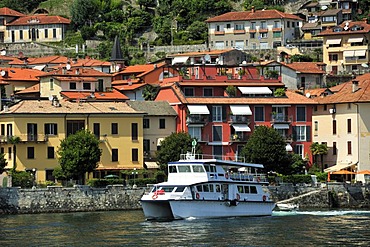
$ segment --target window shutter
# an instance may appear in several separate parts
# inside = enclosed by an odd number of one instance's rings
[[[227,112],[226,107],[224,104],[222,107],[222,120],[224,123],[227,119]]]
[[[306,126],[306,141],[309,142],[311,141],[311,126]]]
[[[293,134],[292,132],[293,136],[293,141],[296,141],[297,139],[297,133],[296,126],[293,126]]]

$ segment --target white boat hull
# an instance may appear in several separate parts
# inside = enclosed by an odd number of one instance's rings
[[[146,219],[150,220],[173,219],[184,219],[192,217],[197,218],[208,218],[231,217],[254,216],[270,216],[276,203],[272,202],[233,201],[199,200],[164,200],[162,201],[141,201],[142,206]]]

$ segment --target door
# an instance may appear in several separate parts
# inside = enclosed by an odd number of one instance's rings
[[[31,37],[32,41],[36,41],[36,32],[35,28],[32,28],[31,35]]]

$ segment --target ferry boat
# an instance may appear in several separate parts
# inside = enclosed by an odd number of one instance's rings
[[[266,176],[258,172],[264,167],[260,164],[256,164],[246,163],[222,156],[222,158],[215,159],[214,157],[206,158],[202,155],[190,154],[185,155],[181,155],[181,159],[176,162],[170,162],[168,165],[168,181],[166,182],[155,184],[149,192],[143,195],[140,201],[147,220],[161,220],[184,219],[192,217],[199,218],[236,217],[243,216],[270,216],[275,205],[269,194],[264,190],[264,186],[268,184]]]

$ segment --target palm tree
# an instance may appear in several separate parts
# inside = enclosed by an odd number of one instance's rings
[[[153,101],[155,98],[158,92],[158,88],[149,84],[148,84],[144,87],[142,95],[145,101]]]
[[[315,142],[310,145],[310,150],[314,156],[315,158],[315,164],[317,160],[317,156],[320,155],[321,163],[321,171],[324,172],[323,156],[327,154],[328,152],[328,148],[326,144],[320,144],[316,142]]]
[[[13,170],[17,169],[16,168],[16,145],[21,142],[21,138],[17,136],[11,136],[8,140],[9,143],[13,145]]]

